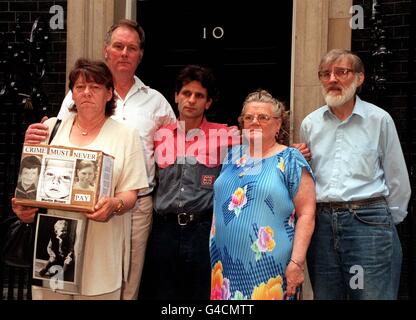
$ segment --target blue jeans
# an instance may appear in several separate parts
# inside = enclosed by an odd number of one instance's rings
[[[337,209],[325,207],[318,205],[315,229],[307,255],[308,268],[315,299],[330,300],[342,300],[347,299],[358,300],[377,299],[388,300],[397,299],[400,277],[402,254],[401,244],[395,227],[392,221],[390,211],[385,203],[377,203],[356,209]]]

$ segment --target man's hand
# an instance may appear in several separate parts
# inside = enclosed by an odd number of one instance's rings
[[[295,143],[297,144],[292,144],[291,146],[299,150],[307,161],[310,161],[312,156],[310,151],[306,143]]]
[[[48,136],[48,126],[43,124],[48,118],[47,116],[43,117],[40,123],[36,123],[29,125],[28,129],[26,130],[24,143],[31,144],[39,144],[42,142],[46,141],[46,140]]]
[[[20,220],[26,223],[32,223],[34,220],[36,214],[39,209],[37,208],[19,205],[15,203],[15,198],[12,198],[12,209],[13,211],[17,216]]]

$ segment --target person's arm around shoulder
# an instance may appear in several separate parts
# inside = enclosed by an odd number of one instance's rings
[[[294,143],[290,146],[297,149],[298,149],[303,156],[307,161],[310,161],[312,156],[310,150],[307,145],[306,143]]]
[[[25,138],[24,143],[31,144],[39,144],[45,141],[49,134],[48,130],[48,126],[44,122],[49,119],[45,115],[39,123],[35,123],[30,125],[29,126],[25,133]],[[72,96],[72,92],[69,90],[63,101],[57,118],[63,119],[70,114],[69,109],[73,104]]]
[[[48,130],[49,130],[48,126],[43,123],[49,118],[45,116],[45,117],[42,118],[41,122],[29,125],[28,129],[26,130],[25,135],[24,143],[29,144],[39,144],[45,141],[49,135]]]
[[[299,150],[303,156],[307,161],[310,161],[312,157],[312,154],[308,145],[308,141],[306,132],[307,124],[309,121],[308,117],[307,117],[302,121],[300,129],[300,139],[301,143],[295,143],[291,145],[293,147]]]
[[[63,119],[70,115],[69,107],[70,109],[74,104],[74,102],[72,98],[72,92],[73,91],[69,90],[66,95],[61,105],[59,112],[57,116],[58,119]]]
[[[156,129],[159,129],[160,127],[168,125],[176,122],[176,116],[170,104],[167,100],[162,94],[158,92],[160,96],[160,101],[158,109],[156,112],[156,116],[157,120],[156,125]]]
[[[306,254],[313,232],[315,224],[315,209],[316,205],[315,186],[312,176],[303,167],[301,179],[298,190],[294,199],[295,211],[297,216],[297,220],[295,228],[295,234],[293,248],[291,258],[286,270],[287,288],[287,295],[291,296],[295,294],[296,288],[304,282],[304,273]]]

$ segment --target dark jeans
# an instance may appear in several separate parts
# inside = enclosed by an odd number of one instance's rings
[[[154,219],[151,233],[148,242],[144,266],[139,294],[139,299],[166,300],[209,300],[210,296],[210,286],[211,278],[209,248],[209,236],[211,225],[211,219],[207,219],[191,223],[187,226],[179,226],[176,220],[165,221],[154,214]]]
[[[354,300],[375,299],[380,299],[384,300],[397,298],[400,276],[402,256],[401,244],[397,234],[397,230],[392,222],[390,211],[385,203],[376,203],[356,210],[342,209],[332,209],[318,205],[315,229],[308,252],[307,258],[310,277],[315,299],[322,299],[326,300],[335,299],[350,299]]]

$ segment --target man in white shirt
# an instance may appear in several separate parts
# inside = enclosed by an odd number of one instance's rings
[[[379,107],[361,100],[355,93],[364,81],[364,67],[360,58],[349,51],[336,49],[329,52],[322,58],[318,73],[324,97],[327,104],[308,115],[303,121],[301,127],[301,137],[308,146],[312,154],[311,164],[316,177],[317,209],[316,226],[308,254],[308,266],[315,299],[396,299],[399,285],[402,254],[400,241],[394,224],[400,223],[407,215],[407,207],[411,192],[408,174],[395,125],[390,115]]]
[[[145,37],[143,29],[134,21],[123,19],[111,27],[105,36],[104,57],[113,75],[115,88],[116,102],[117,106],[113,118],[127,125],[137,129],[143,144],[149,187],[146,191],[139,193],[138,199],[132,211],[132,238],[129,274],[125,276],[122,291],[122,299],[127,300],[137,299],[147,240],[151,228],[153,205],[152,194],[155,183],[155,169],[153,135],[162,126],[176,121],[175,115],[168,101],[157,91],[145,85],[135,74],[137,68],[143,57]],[[46,126],[41,124],[33,124],[27,129],[25,142],[30,143],[38,143],[44,140],[48,131],[44,131]],[[73,104],[71,91],[67,93],[57,118],[63,118],[69,113],[68,108]]]

